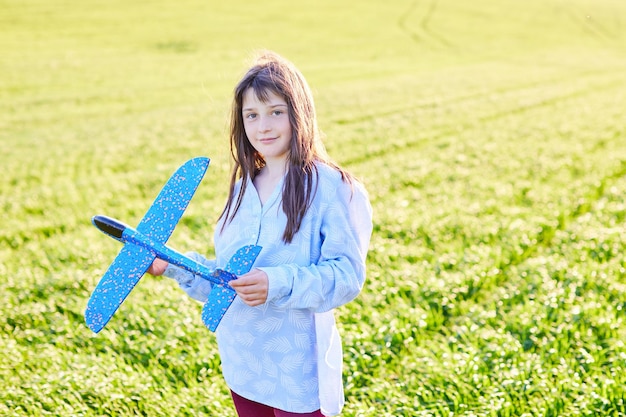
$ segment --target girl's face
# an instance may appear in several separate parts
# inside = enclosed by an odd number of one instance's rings
[[[292,131],[288,111],[288,106],[285,99],[268,90],[268,98],[265,103],[259,99],[251,87],[244,92],[242,104],[242,113],[245,132],[250,143],[263,157],[267,163],[286,161],[289,152]]]

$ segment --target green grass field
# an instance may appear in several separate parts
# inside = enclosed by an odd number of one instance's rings
[[[91,334],[82,317],[90,293],[121,246],[91,226],[91,215],[105,213],[135,226],[171,173],[186,160],[203,154],[213,159],[208,173],[168,245],[211,255],[214,224],[223,206],[230,165],[226,131],[231,91],[258,48],[274,49],[297,64],[313,88],[329,154],[366,183],[375,213],[366,287],[358,299],[336,311],[344,337],[346,416],[626,416],[626,3],[621,0],[573,0],[277,1],[258,2],[194,0],[162,1],[0,0],[0,143],[2,155],[0,255],[0,416],[235,416],[221,373],[214,336],[201,324],[200,307],[167,279],[144,278],[100,335]]]

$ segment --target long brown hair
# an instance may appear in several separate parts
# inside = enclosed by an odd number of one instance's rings
[[[288,165],[282,192],[282,208],[288,220],[283,234],[283,242],[290,243],[297,232],[315,194],[314,179],[317,175],[316,162],[321,162],[331,166],[340,172],[344,181],[352,183],[352,176],[329,159],[320,136],[312,93],[303,75],[292,63],[275,53],[267,51],[259,55],[254,64],[235,87],[230,119],[230,147],[234,165],[231,176],[228,200],[220,217],[224,217],[222,228],[234,218],[240,206],[247,187],[247,178],[253,179],[265,165],[264,157],[256,151],[250,143],[245,132],[242,111],[243,95],[251,87],[259,100],[267,103],[269,91],[285,99],[288,106],[288,112],[292,135],[288,157]],[[235,202],[234,197],[235,183],[242,178],[241,188]]]

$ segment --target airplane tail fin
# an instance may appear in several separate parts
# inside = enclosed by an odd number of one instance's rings
[[[209,330],[215,332],[221,320],[236,297],[236,292],[226,284],[223,286],[215,284],[212,288],[207,301],[203,307],[202,314],[203,323],[209,328]],[[226,282],[250,271],[262,248],[261,246],[253,245],[248,245],[239,249],[231,258],[226,266],[225,271],[217,270],[216,273],[220,274],[222,279]]]
[[[202,312],[202,320],[205,325],[210,331],[215,332],[221,320],[236,297],[236,292],[229,288],[215,285],[212,288],[207,301],[203,307]]]

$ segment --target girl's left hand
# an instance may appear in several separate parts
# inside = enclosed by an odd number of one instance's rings
[[[234,289],[239,297],[248,305],[254,307],[265,303],[268,295],[269,281],[267,274],[259,269],[253,269],[253,270],[241,276],[237,279],[229,282],[230,286]]]

